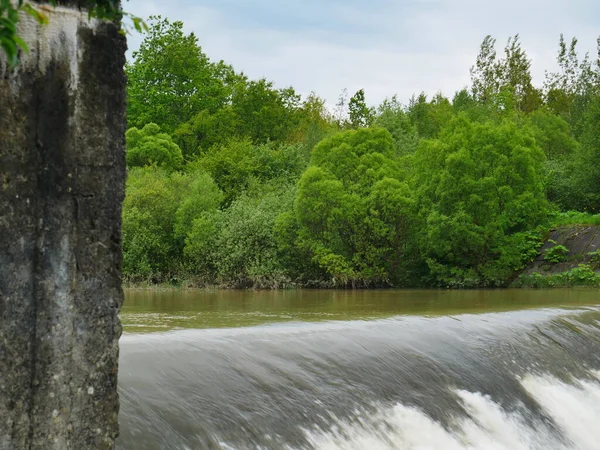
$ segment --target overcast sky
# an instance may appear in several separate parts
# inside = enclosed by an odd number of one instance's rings
[[[195,32],[205,53],[213,60],[223,60],[253,78],[265,77],[280,87],[292,86],[303,95],[314,91],[333,105],[344,87],[351,94],[364,87],[368,103],[375,104],[395,94],[405,103],[413,93],[424,91],[429,94],[440,91],[449,96],[469,83],[469,66],[474,63],[481,41],[489,33],[497,39],[497,50],[501,52],[509,36],[519,33],[523,46],[532,60],[534,80],[541,85],[545,70],[554,68],[560,32],[567,38],[578,37],[580,53],[588,51],[594,56],[597,37],[600,33],[600,0],[594,0],[343,0],[130,0],[124,5],[127,11],[145,18],[152,14],[183,21],[187,32]],[[135,35],[129,38],[129,54],[139,46],[141,38]]]

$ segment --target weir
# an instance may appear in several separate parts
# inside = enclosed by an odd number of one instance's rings
[[[21,16],[18,33],[30,47],[29,53],[22,53],[20,65],[9,71],[4,55],[0,53],[0,268],[0,449],[112,449],[118,432],[118,399],[117,390],[118,344],[121,328],[118,316],[123,297],[120,278],[121,262],[121,205],[124,193],[125,165],[124,141],[125,121],[125,79],[123,70],[126,43],[116,24],[88,19],[88,12],[77,8],[78,1],[62,1],[57,8],[41,5],[49,17],[49,24],[41,26],[29,17]]]

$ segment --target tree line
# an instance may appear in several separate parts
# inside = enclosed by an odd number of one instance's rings
[[[405,105],[392,96],[374,108],[368,106],[362,89],[349,98],[344,90],[333,112],[315,93],[303,98],[292,88],[279,89],[265,79],[253,80],[222,61],[212,61],[204,54],[194,34],[184,34],[182,23],[153,16],[148,22],[149,32],[126,68],[128,77],[127,190],[123,213],[124,275],[133,282],[182,282],[196,286],[284,288],[295,286],[356,287],[385,286],[504,286],[534,258],[548,228],[559,214],[574,210],[588,215],[600,213],[600,39],[596,57],[578,55],[576,38],[568,41],[560,35],[556,73],[547,73],[543,86],[533,86],[530,61],[517,35],[509,39],[503,54],[496,53],[496,40],[486,36],[471,71],[471,85],[449,97],[419,93]]]

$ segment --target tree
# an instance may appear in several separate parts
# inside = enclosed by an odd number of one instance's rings
[[[547,211],[547,202],[544,195],[543,172],[544,155],[527,129],[512,121],[499,123],[474,123],[461,114],[446,130],[438,140],[423,141],[415,156],[415,175],[413,180],[420,211],[420,245],[421,251],[430,268],[432,280],[443,285],[468,286],[502,285],[515,270],[521,267],[529,254],[530,232],[542,221]]]
[[[367,106],[365,100],[365,94],[363,89],[360,89],[350,98],[348,106],[350,125],[353,128],[368,127],[373,121],[373,110]]]
[[[496,55],[495,45],[496,41],[491,35],[487,35],[482,42],[475,64],[470,70],[473,96],[478,101],[484,103],[499,92],[500,85],[499,80],[499,68],[496,59]]]
[[[264,79],[256,81],[241,80],[237,84],[232,97],[232,109],[237,117],[237,127],[236,134],[241,137],[247,137],[256,143],[266,143],[270,141],[284,141],[297,126],[298,122],[299,98],[291,88],[280,90],[275,89],[272,83]]]
[[[412,205],[407,184],[401,181],[403,175],[397,164],[394,143],[390,133],[380,128],[364,128],[339,133],[323,140],[313,150],[311,165],[300,178],[295,205],[295,211],[299,226],[298,237],[300,247],[309,251],[316,263],[325,270],[335,285],[363,285],[393,283],[402,283],[408,259],[405,238],[411,222],[410,212]]]
[[[127,277],[158,281],[167,277],[172,273],[180,260],[177,243],[174,238],[173,228],[175,216],[182,194],[185,190],[176,189],[177,185],[165,170],[155,167],[135,168],[129,171],[126,190],[126,196],[123,206],[123,274]]]
[[[542,104],[541,93],[533,87],[531,73],[530,74],[531,62],[522,48],[518,34],[513,37],[509,38],[505,50],[505,58],[499,62],[498,71],[502,87],[510,87],[514,100],[515,106],[522,112],[529,113],[538,108]]]
[[[141,167],[151,165],[157,165],[169,170],[176,170],[180,168],[183,161],[181,149],[174,143],[169,135],[165,133],[161,133],[158,124],[150,123],[140,130],[134,127],[129,129],[126,134],[127,163],[129,167]]]
[[[288,139],[291,142],[301,142],[309,153],[318,142],[322,140],[327,135],[334,131],[334,126],[333,117],[331,117],[325,105],[325,101],[314,93],[310,93],[301,105],[298,112],[299,119],[297,127]]]
[[[238,124],[238,117],[229,104],[211,114],[208,110],[204,110],[197,114],[188,121],[179,125],[173,134],[173,139],[179,146],[182,150],[185,161],[194,161],[200,156],[204,154],[213,146],[222,144],[233,137],[237,136]]]
[[[429,103],[424,92],[417,96],[413,96],[410,100],[407,110],[408,117],[417,130],[420,138],[428,139],[437,137],[442,129],[447,125],[453,116],[454,112],[449,100],[440,93],[437,93]]]
[[[138,51],[133,53],[133,62],[126,65],[128,102],[127,113],[129,126],[141,127],[147,123],[155,123],[168,132],[174,131],[179,124],[187,121],[203,110],[213,113],[225,104],[231,94],[226,82],[231,82],[232,70],[221,64],[213,64],[202,51],[194,34],[185,35],[183,31],[183,23],[178,21],[172,23],[158,16],[151,16],[149,20],[149,30]]]
[[[277,145],[273,143],[258,145],[253,144],[249,139],[233,139],[222,145],[213,147],[189,166],[207,171],[213,178],[224,194],[224,205],[230,205],[232,201],[244,192],[254,179],[263,182],[278,178],[296,178],[306,166],[306,162],[302,156],[300,147],[296,145]]]
[[[403,107],[399,102],[396,96],[389,99],[385,99],[379,107],[374,121],[375,125],[382,127],[388,130],[392,136],[395,142],[396,151],[398,156],[402,156],[413,153],[416,149],[419,138],[417,128],[411,122]]]

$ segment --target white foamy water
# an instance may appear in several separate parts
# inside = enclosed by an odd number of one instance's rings
[[[308,440],[318,450],[536,450],[600,450],[600,384],[592,381],[577,381],[570,385],[551,377],[537,376],[527,376],[520,383],[558,427],[554,435],[546,424],[528,421],[518,412],[507,413],[501,406],[482,394],[463,391],[456,391],[469,417],[457,418],[451,432],[418,409],[398,404],[392,408],[384,409],[369,417],[364,416],[351,423],[339,421],[328,431],[307,431]]]

